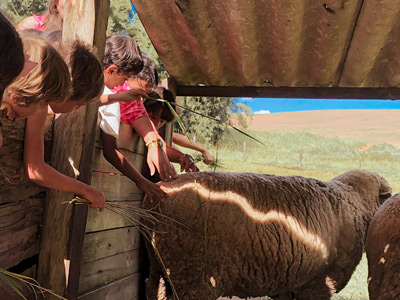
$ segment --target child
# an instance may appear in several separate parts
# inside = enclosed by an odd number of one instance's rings
[[[103,61],[103,71],[106,88],[104,94],[108,95],[112,94],[111,89],[124,83],[127,79],[140,71],[143,67],[143,63],[139,48],[133,39],[125,35],[112,35],[107,38],[105,53]],[[157,168],[163,181],[168,181],[176,177],[176,172],[170,164],[168,159],[161,146],[159,147],[158,138],[147,115],[141,116],[132,125],[143,139],[149,149],[147,157],[147,161],[153,175]],[[112,136],[116,139],[119,133],[119,126],[120,114],[119,103],[103,106],[99,110],[102,119],[100,123],[100,127],[103,133]]]
[[[28,178],[37,184],[47,187],[67,192],[71,192],[90,201],[90,208],[103,210],[105,201],[103,192],[73,178],[64,175],[53,168],[44,161],[44,141],[43,132],[48,112],[55,113],[63,113],[70,112],[75,109],[99,98],[104,88],[103,74],[100,62],[87,46],[80,42],[76,41],[70,45],[63,45],[61,42],[61,32],[49,32],[48,34],[42,35],[54,43],[62,54],[68,65],[72,79],[72,95],[65,101],[61,103],[49,102],[48,109],[28,118],[25,132],[24,155],[24,164],[26,173]]]
[[[128,80],[129,87],[135,87],[136,89],[140,88],[145,89],[156,87],[158,84],[158,76],[155,64],[149,57],[143,55],[144,67],[142,71]],[[206,148],[201,145],[197,143],[191,143],[186,137],[182,135],[177,133],[173,133],[173,143],[183,147],[192,149],[201,152],[204,158],[204,163],[211,164],[213,160],[212,156]],[[126,124],[121,125],[122,130],[126,132],[128,129],[125,127],[128,125],[134,120],[135,116],[139,115],[141,111],[141,107],[139,107],[137,103],[132,102],[131,104],[125,103],[120,103],[121,115],[121,121]],[[179,149],[173,145],[171,146],[179,151]]]
[[[166,123],[170,122],[175,118],[171,111],[168,105],[164,102],[149,99],[144,102],[145,108],[148,114],[150,119],[154,125],[157,129],[161,127]],[[199,170],[195,164],[193,159],[189,154],[184,154],[178,149],[171,147],[167,146],[164,141],[164,145],[166,145],[166,153],[171,162],[179,163],[181,167],[180,171],[191,172],[198,172]],[[168,90],[162,87],[157,87],[152,89],[149,93],[149,97],[154,98],[163,99],[169,101],[172,105],[175,102],[173,94]]]
[[[7,110],[7,117],[11,120],[22,118],[26,118],[31,115],[35,114],[38,110],[45,109],[48,103],[53,102],[62,102],[69,97],[71,89],[71,82],[68,69],[65,63],[57,51],[43,39],[31,34],[20,34],[24,45],[24,52],[29,55],[31,60],[38,64],[25,76],[20,76],[9,85],[5,90],[3,97],[2,108]]]
[[[50,0],[47,14],[43,15],[37,15],[33,14],[32,16],[26,18],[19,23],[15,28],[19,31],[30,29],[40,30],[40,31],[56,29],[62,29],[63,24],[64,12],[65,0]]]

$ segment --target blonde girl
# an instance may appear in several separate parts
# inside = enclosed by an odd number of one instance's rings
[[[24,76],[20,75],[5,90],[1,107],[7,110],[7,117],[11,120],[26,118],[40,110],[46,109],[47,105],[52,102],[63,102],[71,95],[71,83],[68,68],[60,55],[48,42],[34,34],[26,33],[20,33],[24,47],[24,53],[29,55],[31,61],[38,63],[33,69]]]
[[[67,101],[61,102],[52,102],[48,104],[48,109],[28,118],[25,132],[24,155],[24,165],[26,174],[29,179],[39,185],[54,189],[73,193],[90,201],[90,208],[103,210],[105,201],[103,192],[73,178],[64,175],[53,168],[44,161],[44,140],[43,131],[48,113],[67,113],[89,102],[97,100],[102,93],[104,86],[103,74],[101,64],[89,48],[79,41],[66,45],[62,44],[61,39],[61,32],[50,32],[42,35],[49,41],[58,48],[68,65],[72,81],[72,92]]]

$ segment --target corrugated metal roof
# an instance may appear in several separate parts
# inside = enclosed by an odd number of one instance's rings
[[[386,0],[200,0],[132,0],[142,22],[161,59],[169,74],[181,85],[240,86],[293,87],[400,87],[400,1]]]

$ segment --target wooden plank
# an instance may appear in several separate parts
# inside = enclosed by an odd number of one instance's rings
[[[92,176],[92,186],[102,190],[104,193],[106,201],[141,201],[143,197],[143,192],[138,188],[134,182],[125,176],[117,175],[113,175],[95,172],[94,172]]]
[[[139,250],[133,250],[128,252],[122,253],[95,261],[89,263],[83,264],[81,269],[79,293],[80,294],[84,293],[99,287],[107,283],[138,272]]]
[[[77,298],[80,300],[116,300],[114,299],[123,300],[138,300],[138,292],[137,287],[139,279],[139,273],[136,273],[115,281],[111,283],[89,292],[82,295]]]
[[[29,198],[24,201],[19,202],[15,202],[0,206],[0,267],[7,269],[16,265],[22,261],[39,253],[40,243],[40,237],[39,232],[43,217],[44,193],[39,197]]]
[[[219,97],[243,97],[266,98],[306,98],[329,99],[378,99],[393,100],[400,99],[400,88],[363,88],[341,87],[246,87],[224,86],[177,86],[177,96],[196,96]]]
[[[67,299],[77,299],[80,267],[87,212],[87,206],[76,206],[76,210],[71,206],[62,205],[61,202],[71,200],[74,195],[51,190],[47,197],[42,239],[39,261],[38,278],[43,285],[62,295],[67,295]],[[81,174],[79,179],[90,184],[94,145],[94,129],[96,125],[98,102],[70,113],[59,116],[55,122],[51,165],[67,176],[77,177],[76,170]],[[109,1],[97,0],[76,0],[72,1],[66,1],[63,34],[63,41],[69,41],[78,38],[97,49],[99,59],[103,56],[109,7]]]
[[[86,233],[99,231],[117,228],[128,227],[133,225],[122,216],[106,209],[102,212],[99,212],[95,210],[89,210],[88,215],[88,219],[86,229]],[[136,201],[131,204],[138,207],[142,204],[140,201]],[[126,202],[114,202],[117,203],[122,203],[126,204]]]
[[[85,239],[84,243],[82,261],[83,264],[129,251],[139,249],[140,241],[140,234],[138,230],[134,227],[126,227],[124,228],[119,228],[111,230],[89,233],[85,235]]]

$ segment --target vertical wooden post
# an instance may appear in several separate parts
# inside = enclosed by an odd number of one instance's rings
[[[162,81],[162,86],[169,90],[174,96],[175,98],[176,96],[176,83],[171,79],[173,78],[167,78]],[[173,122],[171,122],[166,124],[165,136],[165,140],[168,145],[170,146],[172,145],[172,141],[173,129],[174,125]]]
[[[52,190],[47,192],[38,270],[38,281],[44,286],[62,295],[67,295],[68,299],[77,299],[79,283],[80,266],[87,213],[87,206],[82,205],[72,206],[61,203],[73,199],[73,194]],[[73,112],[59,116],[55,123],[54,129],[51,165],[62,173],[90,184],[94,150],[98,103],[93,103]],[[63,32],[63,41],[69,41],[79,39],[92,46],[100,61],[104,53],[105,38],[109,9],[109,0],[67,0],[65,6],[65,12]]]

